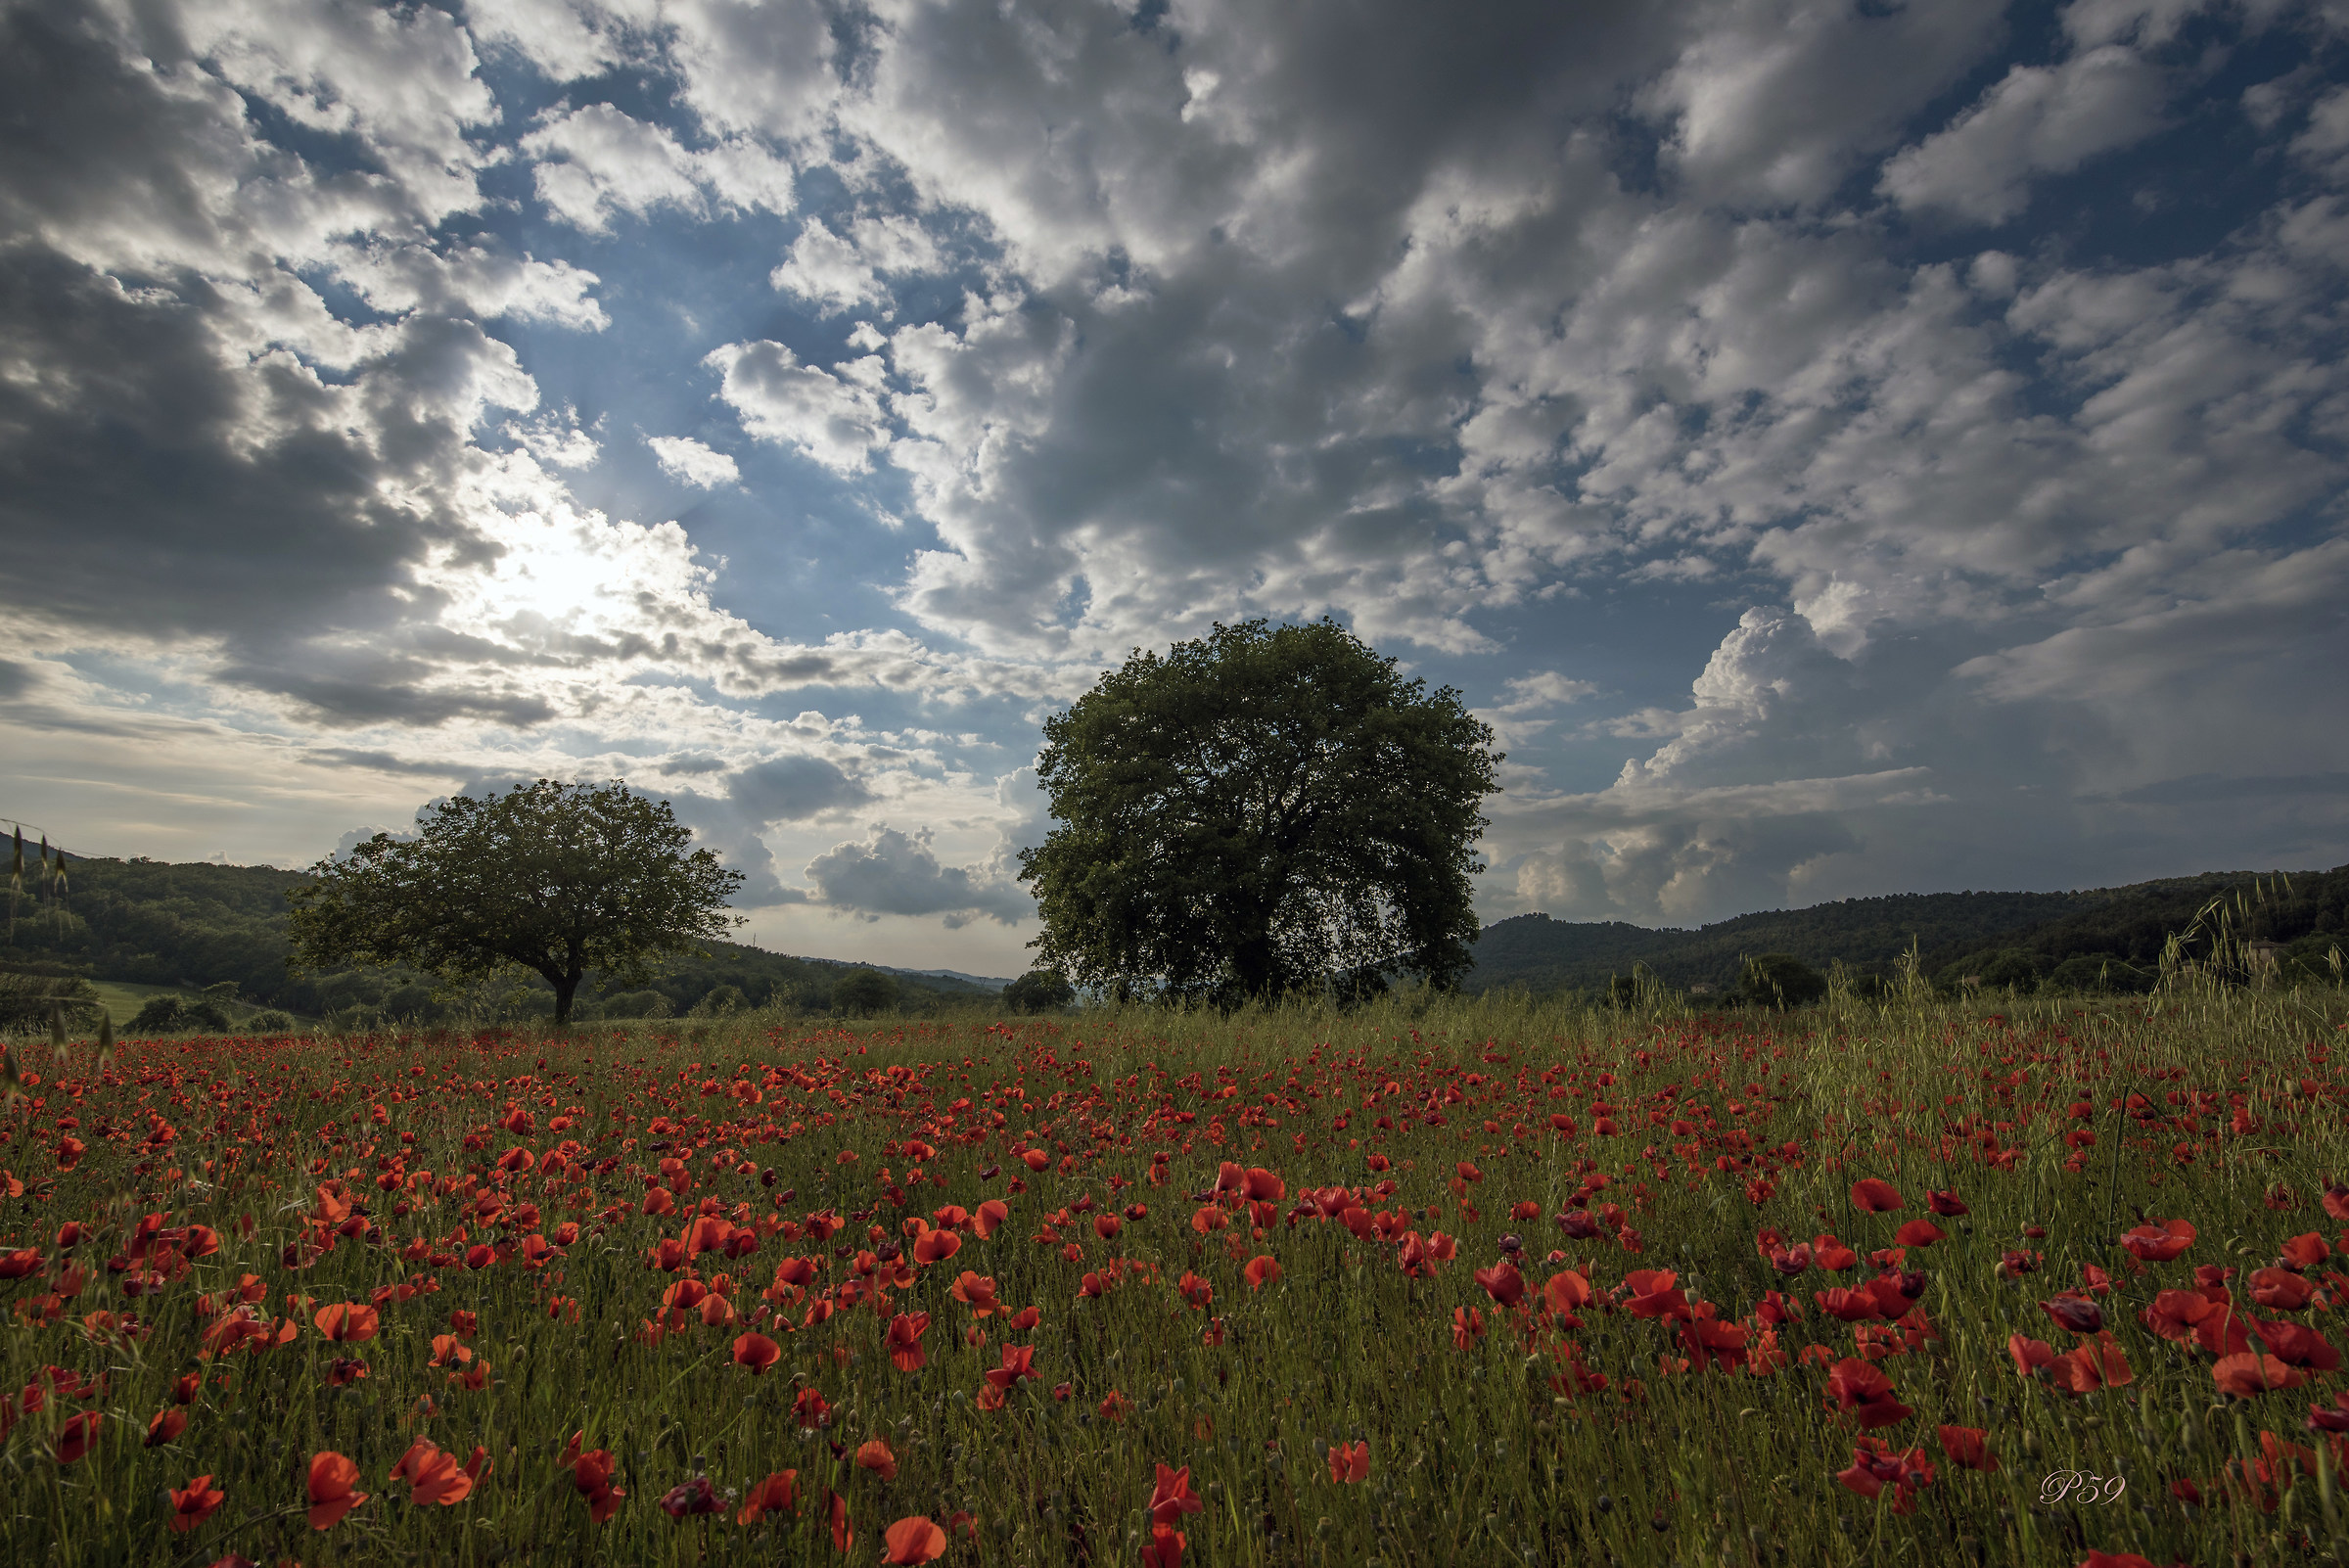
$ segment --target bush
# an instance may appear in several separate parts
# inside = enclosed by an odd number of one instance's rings
[[[1750,1004],[1783,1009],[1809,1005],[1824,998],[1828,989],[1826,977],[1792,954],[1769,953],[1747,960],[1738,987],[1738,998]]]
[[[0,974],[0,1029],[26,1031],[46,1029],[54,1011],[62,1011],[68,1028],[73,1030],[95,1025],[102,1009],[97,991],[88,981],[75,977]]]
[[[832,1000],[835,1009],[852,1016],[866,1016],[892,1008],[898,999],[899,990],[897,979],[868,968],[859,968],[847,973],[833,986]]]
[[[1018,1013],[1039,1013],[1057,1011],[1071,1005],[1075,999],[1075,991],[1069,980],[1056,969],[1038,967],[1017,978],[1004,988],[1001,997],[1006,1007]]]
[[[599,1015],[605,1020],[668,1018],[672,1009],[671,1001],[663,992],[648,990],[619,992],[604,997],[598,1004]]]
[[[153,1035],[202,1030],[223,1034],[231,1029],[229,1020],[212,1001],[166,994],[150,998],[125,1028],[125,1035]]]
[[[688,1017],[700,1019],[723,1017],[749,1009],[747,994],[738,987],[727,983],[716,987],[702,996],[688,1012]]]
[[[247,1033],[257,1036],[290,1034],[296,1029],[296,1021],[291,1015],[281,1010],[267,1009],[257,1013],[246,1021],[245,1028]]]

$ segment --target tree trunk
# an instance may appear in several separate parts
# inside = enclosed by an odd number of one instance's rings
[[[556,1000],[554,1024],[557,1029],[567,1029],[571,1021],[575,995],[582,978],[579,973],[575,972],[552,978]]]

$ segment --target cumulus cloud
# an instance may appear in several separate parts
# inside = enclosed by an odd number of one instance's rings
[[[741,476],[733,458],[690,438],[653,437],[646,439],[663,471],[682,483],[700,488],[712,488],[738,484]]]
[[[982,917],[1007,925],[1033,915],[1033,899],[1023,888],[987,874],[986,869],[942,865],[932,849],[927,829],[909,834],[875,823],[864,842],[843,842],[808,863],[805,873],[832,908],[870,919],[882,915],[942,916],[948,930]]]
[[[888,417],[874,389],[882,365],[870,354],[835,373],[801,363],[791,349],[777,342],[732,344],[713,351],[704,361],[723,377],[719,396],[736,411],[746,432],[759,438],[792,445],[821,465],[845,476],[868,471],[872,451],[890,441]]]
[[[756,145],[736,140],[703,151],[688,150],[667,127],[637,119],[609,105],[592,104],[577,108],[545,111],[537,128],[520,140],[519,150],[533,161],[533,179],[540,202],[573,224],[591,233],[606,230],[616,214],[643,217],[664,207],[701,216],[714,201],[732,208],[789,211],[794,200],[790,166]]]

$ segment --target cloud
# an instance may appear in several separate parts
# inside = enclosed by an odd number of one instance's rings
[[[880,304],[888,314],[893,297],[882,276],[938,272],[944,263],[937,240],[914,217],[893,214],[855,219],[841,236],[819,221],[810,221],[797,237],[785,260],[770,275],[770,285],[823,306],[827,314],[841,312],[861,304]]]
[[[2073,171],[2095,157],[2131,145],[2158,127],[2165,87],[2161,72],[2131,48],[2109,44],[2073,57],[2054,68],[2016,66],[1947,128],[1896,156],[1885,165],[1879,189],[1906,209],[1939,209],[1974,223],[1996,225],[2017,216],[2027,205],[2033,175]]]
[[[805,756],[775,759],[756,763],[734,774],[728,781],[728,799],[751,820],[761,823],[801,820],[873,800],[869,788],[845,774],[837,764],[822,758]]]
[[[839,475],[861,474],[869,469],[871,452],[890,441],[889,419],[869,382],[877,377],[881,361],[869,355],[839,375],[800,363],[793,351],[777,342],[738,343],[713,350],[704,362],[723,375],[719,397],[736,411],[746,432],[758,438],[791,445]]]
[[[691,438],[652,437],[646,439],[663,471],[682,483],[700,488],[714,488],[739,484],[741,476],[734,459]]]
[[[968,867],[943,866],[932,850],[927,829],[910,835],[876,823],[864,843],[845,842],[813,859],[805,870],[827,905],[870,919],[883,914],[943,916],[949,930],[983,917],[1007,925],[1033,916],[1033,899],[1024,889]]]
[[[707,213],[713,200],[727,208],[787,212],[794,204],[791,168],[761,148],[737,139],[707,150],[689,151],[667,127],[637,119],[607,104],[591,104],[575,109],[553,109],[540,115],[538,127],[520,140],[519,152],[533,161],[532,175],[539,201],[573,225],[592,233],[604,232],[618,213],[642,218],[665,207],[697,216]]]

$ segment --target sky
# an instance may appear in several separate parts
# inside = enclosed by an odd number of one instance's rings
[[[1886,892],[2093,887],[2212,869],[2326,868],[2349,860],[2349,0],[1576,4],[1176,0],[506,0],[377,7],[321,0],[4,0],[0,41],[0,810],[83,853],[303,866],[447,795],[540,777],[618,779],[659,795],[745,878],[746,934],[776,951],[1013,975],[1036,928],[1016,856],[1051,827],[1033,770],[1042,721],[1129,655],[1243,619],[1335,619],[1492,722],[1508,757],[1481,848],[1480,913],[1677,925]]]

